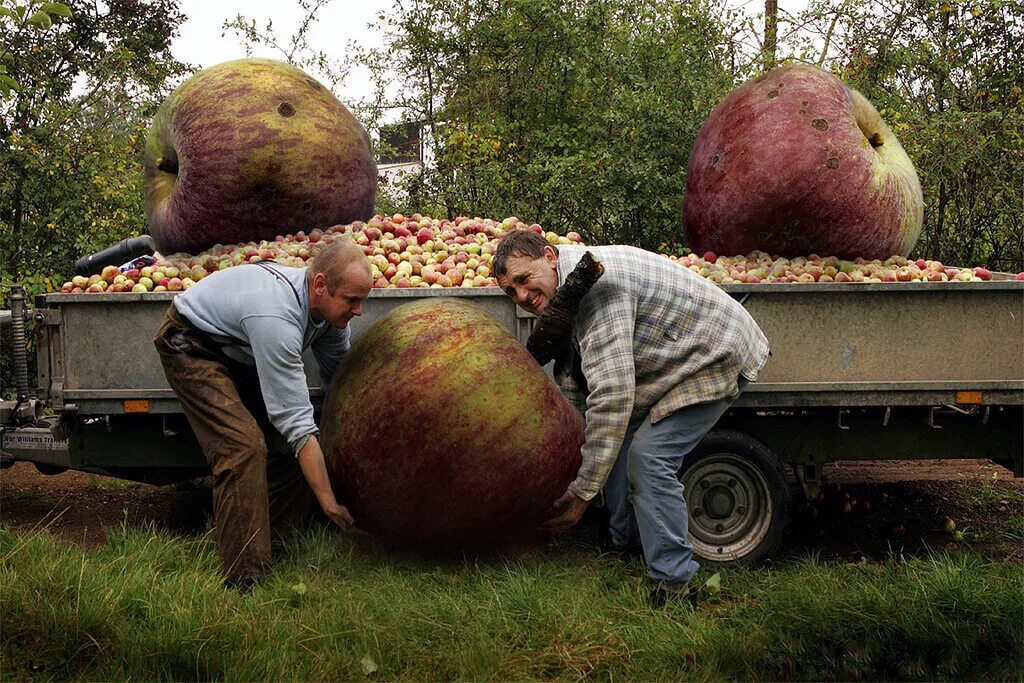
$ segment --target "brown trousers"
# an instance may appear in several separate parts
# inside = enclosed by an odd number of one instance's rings
[[[154,340],[168,383],[175,392],[215,477],[213,496],[217,546],[226,578],[233,581],[243,577],[267,575],[271,572],[271,543],[289,530],[308,522],[316,511],[315,499],[285,438],[270,424],[255,368],[235,361],[223,355],[216,343],[181,316],[172,304],[165,320]]]

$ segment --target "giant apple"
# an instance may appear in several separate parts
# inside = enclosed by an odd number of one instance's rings
[[[398,307],[372,324],[347,353],[330,388],[321,418],[321,441],[333,489],[340,502],[350,509],[359,527],[398,544],[428,547],[486,546],[530,534],[549,515],[554,501],[564,493],[579,469],[584,430],[583,419],[525,349],[496,319],[479,307],[453,297],[430,297]]]
[[[161,251],[196,253],[217,243],[230,244],[273,239],[277,235],[362,220],[372,217],[377,183],[376,167],[365,128],[328,89],[296,67],[269,59],[242,59],[213,66],[190,77],[168,96],[156,113],[147,139],[145,153],[146,210],[150,233]]]
[[[868,99],[830,74],[813,66],[795,64],[776,68],[734,90],[716,107],[699,131],[688,165],[683,215],[686,243],[695,253],[740,254],[760,250],[784,256],[814,253],[849,258],[883,258],[909,254],[921,231],[923,212],[922,190],[912,162]]]

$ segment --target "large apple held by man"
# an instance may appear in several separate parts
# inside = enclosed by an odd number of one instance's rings
[[[683,216],[686,241],[696,253],[743,254],[760,250],[784,256],[818,254],[844,257],[886,258],[893,255],[908,255],[922,231],[923,203],[920,183],[911,160],[869,100],[830,74],[810,65],[794,64],[774,69],[732,91],[713,111],[698,134],[688,167]]]
[[[161,251],[197,253],[217,243],[236,244],[366,219],[372,216],[378,175],[365,128],[328,89],[296,67],[269,59],[244,59],[226,62],[198,72],[179,86],[162,104],[153,121],[146,144],[145,159],[146,211],[150,232]]]
[[[580,466],[580,449],[584,440],[583,419],[525,349],[500,323],[480,307],[449,297],[430,297],[396,308],[370,326],[346,355],[331,385],[321,420],[321,440],[334,492],[361,528],[397,544],[434,548],[481,547],[529,536],[551,514],[553,502],[565,492]]]

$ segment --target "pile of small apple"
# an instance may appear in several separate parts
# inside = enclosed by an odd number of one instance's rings
[[[370,262],[374,288],[485,287],[498,285],[491,271],[491,263],[498,238],[506,232],[518,229],[531,229],[554,245],[581,243],[581,237],[576,231],[561,235],[544,229],[538,224],[527,224],[514,216],[499,220],[475,217],[458,217],[453,220],[435,218],[417,213],[407,216],[398,213],[391,215],[377,215],[369,220],[280,236],[273,240],[230,245],[217,244],[198,254],[177,253],[166,256],[156,254],[154,263],[138,268],[105,267],[100,274],[76,276],[62,286],[61,293],[138,292],[182,291],[213,272],[234,266],[263,261],[273,261],[287,266],[302,267],[312,260],[324,245],[336,239],[350,239],[360,245]]]
[[[435,218],[417,213],[408,216],[398,213],[332,227],[278,236],[273,240],[227,245],[217,244],[198,254],[177,253],[166,256],[155,254],[155,262],[138,268],[107,266],[98,274],[74,277],[60,288],[61,293],[140,292],[182,291],[213,272],[248,263],[271,261],[300,268],[312,260],[324,245],[336,239],[351,239],[361,246],[371,264],[374,288],[413,288],[486,287],[498,285],[490,269],[498,238],[509,230],[530,229],[554,245],[583,243],[577,231],[561,235],[534,223],[530,225],[513,216],[500,220],[475,217],[458,217],[453,220]],[[665,256],[716,284],[751,283],[991,281],[992,273],[984,268],[956,268],[937,261],[894,256],[883,261],[862,259],[846,260],[815,255],[791,258],[774,257],[761,250],[746,255],[724,256],[713,253]],[[1024,272],[1014,279],[1024,280]]]
[[[475,287],[498,286],[490,268],[498,238],[506,232],[518,229],[529,229],[542,236],[553,245],[581,243],[581,236],[573,231],[563,236],[551,231],[546,231],[538,224],[526,224],[513,215],[501,221],[483,218],[458,217],[452,221],[416,214],[407,217],[399,213],[392,216],[377,216],[363,224],[359,222],[334,228],[336,234],[350,236],[361,247],[371,263],[374,288]]]
[[[908,282],[988,281],[992,279],[992,272],[984,267],[962,268],[947,266],[936,260],[915,259],[893,256],[883,261],[862,259],[844,260],[832,256],[822,257],[815,254],[791,258],[774,257],[760,250],[746,255],[721,256],[709,251],[703,255],[668,256],[667,257],[716,284],[805,283]],[[1024,272],[1014,278],[1024,281]]]

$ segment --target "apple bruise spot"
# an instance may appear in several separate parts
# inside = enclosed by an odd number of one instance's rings
[[[829,157],[826,162],[826,166],[831,169],[838,169],[840,164],[838,158],[834,157]]]
[[[287,118],[293,116],[295,113],[295,108],[291,104],[287,102],[282,102],[277,109],[278,113],[283,117]]]
[[[311,78],[307,78],[306,83],[310,85],[314,90],[318,90],[322,89],[322,85],[315,80]]]
[[[772,99],[778,97],[779,93],[778,89],[773,89],[767,93],[767,97],[768,99]]]
[[[817,118],[812,121],[811,126],[817,130],[824,132],[828,130],[829,128],[828,122],[823,118]]]

